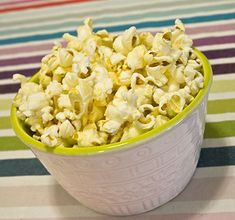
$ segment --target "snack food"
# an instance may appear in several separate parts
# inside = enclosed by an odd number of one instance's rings
[[[196,56],[192,48],[192,41],[185,33],[184,27],[180,20],[176,20],[174,29],[166,29],[154,36],[148,32],[137,33],[135,27],[130,28],[120,35],[110,34],[104,29],[95,33],[92,30],[92,19],[87,19],[77,31],[78,35],[63,34],[67,44],[64,49],[58,42],[53,48],[52,52],[43,58],[39,75],[39,83],[27,81],[23,75],[17,74],[13,78],[21,81],[21,87],[13,103],[17,108],[17,117],[28,125],[33,133],[33,137],[48,146],[55,147],[61,145],[65,147],[80,147],[102,145],[129,139],[162,125],[179,113],[191,102],[203,86],[204,80],[200,61]]]

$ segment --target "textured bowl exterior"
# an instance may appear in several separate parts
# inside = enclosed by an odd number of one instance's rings
[[[136,146],[125,149],[90,155],[61,155],[43,152],[31,146],[32,150],[48,170],[67,191],[76,199],[86,206],[99,212],[112,215],[131,215],[145,212],[155,208],[169,201],[181,192],[190,180],[195,170],[200,154],[200,147],[202,143],[205,124],[206,106],[208,93],[207,93],[197,107],[186,117],[177,124],[166,131],[152,138],[136,144]]]

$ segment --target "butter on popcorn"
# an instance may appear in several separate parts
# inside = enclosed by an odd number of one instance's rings
[[[34,138],[51,147],[61,146],[68,147],[81,147],[101,145],[127,140],[157,127],[162,126],[182,111],[195,97],[204,84],[204,78],[200,61],[196,56],[192,47],[192,41],[185,33],[185,28],[181,21],[177,19],[173,28],[167,28],[153,36],[150,32],[138,33],[135,27],[131,27],[118,35],[109,33],[105,30],[93,31],[93,23],[91,19],[86,19],[83,25],[77,29],[77,37],[66,33],[62,36],[67,43],[66,48],[57,42],[50,53],[43,58],[38,75],[38,83],[29,81],[26,77],[20,74],[15,74],[13,78],[21,82],[21,87],[13,103],[17,108],[17,116],[31,129]]]

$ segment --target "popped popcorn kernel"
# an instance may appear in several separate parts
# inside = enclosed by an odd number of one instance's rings
[[[56,42],[51,52],[42,59],[37,82],[31,82],[24,75],[16,74],[12,78],[21,82],[21,87],[13,103],[17,108],[17,117],[25,123],[32,132],[32,137],[48,146],[53,147],[61,146],[66,147],[84,147],[102,145],[126,140],[135,137],[153,129],[162,126],[178,114],[183,111],[186,106],[192,102],[204,84],[202,65],[196,56],[192,47],[193,43],[190,37],[186,35],[183,23],[177,18],[174,28],[167,28],[154,35],[149,32],[138,33],[135,27],[131,27],[119,35],[109,33],[105,30],[93,31],[93,19],[87,18],[82,26],[78,27],[76,37],[66,33],[62,36],[67,44],[64,48],[61,43]]]

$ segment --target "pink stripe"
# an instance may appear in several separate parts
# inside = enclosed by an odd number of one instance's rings
[[[231,220],[235,219],[235,213],[222,213],[202,214],[184,214],[164,215],[151,215],[151,211],[146,214],[132,216],[130,216],[123,218],[126,220],[145,220],[143,219],[150,220]],[[59,218],[30,218],[30,220],[76,220],[80,219],[85,220],[120,220],[120,217],[110,216],[98,216],[98,213],[97,216],[93,217],[79,217],[79,216],[75,218],[63,218],[65,217]],[[17,220],[15,219],[7,219],[10,220]]]
[[[38,206],[40,211],[40,206],[51,206],[70,205],[74,205],[78,204],[76,200],[69,195],[62,187],[58,185],[38,186],[18,186],[0,187],[0,201],[1,207],[18,207],[23,205],[28,207],[33,206]],[[217,177],[215,178],[209,178],[193,179],[180,195],[179,195],[171,201],[176,203],[181,202],[181,207],[184,208],[183,203],[187,204],[188,201],[201,201],[207,204],[207,201],[213,200],[215,204],[217,201],[229,199],[234,200],[235,198],[235,186],[234,188],[235,181],[235,177]],[[164,208],[171,207],[170,202],[169,205]],[[155,211],[157,212],[157,208]],[[205,211],[206,213],[206,206]],[[234,211],[235,213],[235,206]],[[0,217],[1,220],[1,214]]]
[[[42,40],[41,44],[33,45],[35,44],[23,46],[19,46],[7,48],[2,48],[2,50],[0,46],[0,54],[4,54],[7,55],[12,54],[16,54],[26,52],[42,51],[45,50],[51,50],[54,44],[52,43],[54,42],[43,42]],[[61,43],[64,44],[63,41],[64,40],[60,40]]]
[[[7,55],[12,54],[16,54],[24,52],[31,52],[38,51],[49,50],[53,47],[53,43],[46,43],[42,42],[41,44],[35,45],[29,45],[25,46],[17,47],[6,48],[0,49],[0,54],[4,54]]]
[[[235,28],[235,23],[230,23],[232,24],[224,24],[212,25],[196,27],[189,27],[191,26],[187,27],[186,25],[186,30],[187,34],[192,34],[190,35],[195,34],[201,33],[216,32],[231,30],[234,30]]]
[[[215,178],[211,178],[193,179],[190,183],[181,194],[174,199],[174,201],[194,201],[201,200],[199,201],[205,200],[209,200],[230,199],[235,199],[235,190],[232,189],[235,185],[235,178],[233,177],[227,177],[225,178],[217,177]],[[235,212],[235,208],[234,206],[234,210]]]
[[[41,1],[43,0],[16,0],[14,1],[0,2],[0,6],[2,6],[15,5],[13,6],[20,4],[30,2]]]

